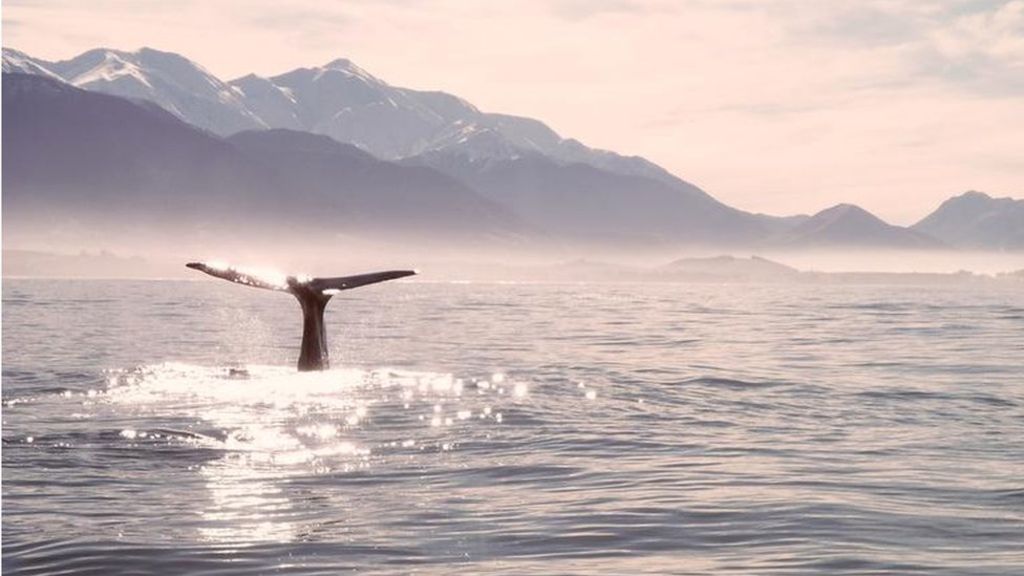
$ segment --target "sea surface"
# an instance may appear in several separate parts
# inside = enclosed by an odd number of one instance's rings
[[[685,574],[1024,574],[1024,291],[1020,285],[908,286],[647,284],[445,284],[418,280],[367,287],[337,296],[328,308],[327,329],[334,369],[323,373],[295,373],[301,315],[291,296],[214,281],[7,280],[3,282],[2,572],[6,574]]]

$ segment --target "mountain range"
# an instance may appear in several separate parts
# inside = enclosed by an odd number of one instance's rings
[[[562,137],[538,120],[483,112],[455,95],[390,86],[344,58],[267,78],[251,75],[225,82],[181,55],[146,48],[133,52],[97,48],[65,61],[50,62],[4,48],[3,184],[5,210],[54,218],[58,214],[104,222],[129,214],[139,222],[153,217],[177,219],[198,231],[229,224],[239,233],[254,220],[282,227],[289,223],[337,231],[443,233],[509,239],[524,238],[630,244],[808,247],[971,248],[1024,249],[1024,202],[970,193],[946,202],[938,211],[908,229],[890,225],[854,205],[840,205],[811,216],[781,218],[736,210],[645,159],[590,148],[575,140]]]
[[[95,229],[124,230],[131,226],[155,230],[173,228],[178,235],[237,235],[256,229],[287,235],[288,230],[329,233],[335,230],[391,232],[433,232],[441,228],[453,237],[494,233],[514,236],[526,227],[510,212],[448,176],[429,169],[402,166],[381,160],[359,149],[324,136],[284,130],[246,131],[225,139],[187,124],[153,104],[86,91],[41,75],[4,74],[3,108],[7,116],[3,126],[3,204],[6,228],[58,228],[68,221],[83,221]]]
[[[531,150],[564,164],[581,162],[618,173],[642,175],[677,182],[670,173],[643,159],[588,148],[577,141],[562,138],[539,120],[482,112],[464,100],[450,94],[393,87],[345,59],[337,59],[319,68],[301,68],[268,79],[251,74],[226,83],[181,55],[144,48],[134,52],[96,48],[66,61],[48,62],[5,47],[3,71],[51,75],[82,89],[124,97],[152,101],[186,122],[225,137],[239,131],[280,128],[324,134],[342,142],[353,144],[382,159],[391,160],[413,156],[429,150],[461,151],[471,155],[480,154],[476,144],[486,140],[488,157],[514,157]]]

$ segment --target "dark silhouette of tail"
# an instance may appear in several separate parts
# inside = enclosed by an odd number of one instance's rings
[[[299,300],[303,314],[303,334],[298,366],[299,371],[323,370],[329,368],[329,358],[323,317],[327,304],[333,296],[341,291],[416,274],[415,270],[396,270],[341,277],[312,278],[297,276],[280,276],[210,263],[186,263],[186,267],[201,271],[213,276],[248,286],[291,293]]]

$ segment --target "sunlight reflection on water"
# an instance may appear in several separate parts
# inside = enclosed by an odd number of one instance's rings
[[[200,467],[211,502],[203,511],[202,537],[215,542],[286,541],[298,536],[298,528],[287,519],[291,510],[287,494],[279,487],[287,478],[364,469],[373,466],[375,451],[449,451],[459,443],[458,426],[496,424],[502,422],[502,413],[493,408],[509,397],[525,398],[528,388],[525,382],[506,382],[504,374],[496,373],[487,380],[473,380],[468,390],[463,380],[447,373],[421,372],[383,368],[374,370],[338,369],[321,372],[297,372],[287,367],[253,366],[232,370],[176,363],[166,363],[110,373],[104,400],[157,419],[194,418],[215,430],[220,439],[209,434],[181,433],[185,441],[222,451],[223,457]],[[375,406],[402,413],[388,416],[419,425],[402,427],[406,435],[399,440],[383,441],[373,436]],[[122,430],[122,437],[137,439],[139,431]],[[429,428],[447,429],[442,441]]]

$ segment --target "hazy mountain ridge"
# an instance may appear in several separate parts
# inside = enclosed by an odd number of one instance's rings
[[[39,203],[42,209],[93,210],[105,202],[145,201],[164,211],[201,210],[203,201],[213,199],[208,193],[218,188],[226,190],[259,189],[259,180],[246,178],[257,168],[248,163],[227,144],[157,108],[117,97],[86,91],[42,76],[19,74],[4,74],[3,107],[8,114],[3,126],[3,181],[5,206],[19,207],[21,202]],[[148,193],[145,199],[135,193],[143,186]]]
[[[769,221],[729,207],[715,200],[699,189],[685,184],[673,186],[662,181],[644,177],[610,173],[586,164],[559,164],[540,154],[527,153],[509,158],[488,157],[478,158],[455,148],[430,152],[402,161],[407,164],[429,166],[465,182],[485,196],[503,204],[523,219],[562,236],[594,242],[740,245],[756,243],[774,232]]]
[[[885,222],[864,209],[852,204],[840,204],[824,210],[800,222],[790,230],[777,237],[774,242],[781,245],[806,248],[847,246],[882,247],[921,249],[931,249],[940,248],[944,245],[927,234],[906,228],[892,225]]]
[[[467,282],[622,283],[656,283],[773,284],[784,285],[801,284],[958,285],[965,286],[983,284],[1017,287],[1024,283],[1024,270],[978,273],[963,270],[956,272],[826,272],[797,268],[759,256],[741,257],[729,255],[706,257],[685,257],[665,264],[651,263],[640,265],[581,259],[546,264],[518,262],[440,261],[420,262],[425,277],[419,281],[446,282]],[[61,253],[5,249],[3,253],[3,277],[66,278],[156,278],[198,280],[196,276],[182,266],[179,258],[125,256],[104,251]],[[332,261],[331,265],[353,266],[345,256]],[[296,273],[306,271],[307,264],[285,270]],[[326,266],[324,261],[318,260],[313,266]]]
[[[3,182],[6,235],[43,234],[67,221],[79,222],[89,231],[129,237],[151,229],[178,236],[245,237],[260,228],[302,239],[315,232],[406,233],[483,237],[520,235],[526,227],[505,209],[449,177],[427,168],[411,168],[383,161],[353,147],[318,135],[280,131],[247,132],[226,140],[185,123],[161,109],[114,96],[84,90],[38,75],[4,74],[3,106],[7,116],[3,126]]]
[[[1002,250],[1024,250],[1024,200],[1017,200],[1010,198],[994,198],[978,191],[971,191],[949,199],[932,213],[912,226],[913,230],[928,234],[949,244],[961,247]]]
[[[758,256],[752,256],[748,258],[740,258],[730,255],[698,258],[682,258],[672,261],[658,270],[669,277],[681,277],[711,279],[752,280],[792,280],[801,272],[795,268]]]
[[[169,270],[165,267],[137,256],[123,257],[108,252],[68,254],[59,254],[44,252],[4,249],[3,254],[3,277],[62,278],[157,278],[168,274]]]
[[[380,160],[353,146],[337,142],[326,136],[282,129],[242,132],[226,139],[239,150],[270,169],[274,187],[291,191],[290,196],[313,213],[334,212],[340,220],[368,229],[381,222],[424,234],[437,233],[440,229],[477,231],[482,234],[524,230],[525,226],[502,206],[483,197],[460,182],[428,168],[411,167]],[[352,221],[352,215],[358,215],[359,222]]]

